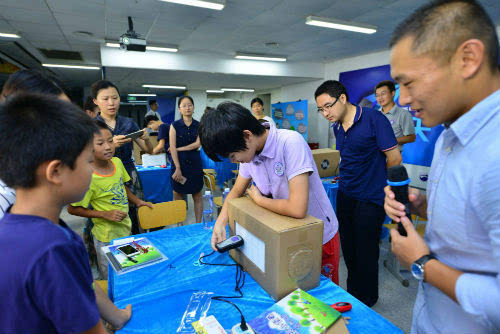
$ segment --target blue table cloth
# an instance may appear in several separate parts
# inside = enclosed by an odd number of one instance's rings
[[[235,163],[231,163],[229,159],[225,158],[220,162],[215,162],[209,158],[203,150],[204,149],[200,149],[200,153],[202,164],[203,169],[214,169],[216,173],[216,181],[220,188],[224,188],[224,182],[235,177],[234,173],[231,171],[238,169],[238,165]]]
[[[173,194],[171,184],[171,168],[170,164],[165,167],[144,167],[137,164],[136,168],[142,184],[145,200],[154,203],[160,203],[174,200],[173,199]]]
[[[332,205],[335,212],[336,214],[337,204],[336,206],[336,201],[338,189],[338,182],[334,182],[334,177],[326,177],[321,179],[322,182],[328,197]]]
[[[108,291],[110,297],[118,307],[122,308],[132,303],[133,311],[131,320],[118,333],[166,333],[171,334],[175,333],[193,293],[199,291],[209,291],[219,295],[230,296],[235,295],[235,267],[194,265],[202,252],[206,254],[211,253],[210,242],[211,232],[203,229],[201,223],[143,234],[170,259],[160,263],[118,276],[109,268]],[[403,333],[399,329],[326,278],[321,276],[320,286],[308,292],[328,304],[343,301],[351,303],[353,307],[345,316],[351,317],[348,327],[350,333]],[[247,321],[257,316],[275,303],[250,275],[246,274],[246,281],[242,290],[244,298],[231,300],[240,307]],[[206,315],[214,315],[226,330],[240,322],[240,316],[234,307],[226,303],[213,300]],[[234,263],[227,253],[221,254],[217,253],[205,259],[205,262],[216,263]]]

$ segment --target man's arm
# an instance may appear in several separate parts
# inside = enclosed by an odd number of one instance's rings
[[[386,160],[387,158],[386,164],[387,168],[401,164],[402,160],[402,157],[398,147],[395,147],[387,151],[384,151],[385,156],[386,154]]]
[[[160,139],[158,142],[157,146],[153,148],[152,154],[155,155],[164,152],[165,140],[166,139]]]
[[[309,195],[309,172],[299,174],[288,181],[289,187],[289,195],[288,199],[273,199],[265,197],[262,195],[256,186],[251,187],[248,192],[253,201],[258,205],[276,213],[294,218],[300,219],[304,218],[307,214]]]
[[[398,145],[399,144],[405,144],[413,142],[416,140],[416,135],[414,134],[410,134],[412,135],[402,136],[397,138]]]

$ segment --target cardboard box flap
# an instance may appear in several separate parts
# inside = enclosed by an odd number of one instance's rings
[[[308,215],[303,219],[295,219],[277,214],[259,206],[248,197],[242,197],[240,198],[232,199],[230,204],[243,212],[252,213],[252,216],[260,221],[274,231],[278,233],[303,227],[307,225],[324,223],[321,220],[310,215]]]

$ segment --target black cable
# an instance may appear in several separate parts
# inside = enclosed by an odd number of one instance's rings
[[[212,252],[199,258],[199,262],[200,264],[216,266],[236,266],[235,279],[235,289],[239,294],[239,296],[214,296],[210,299],[228,303],[232,305],[237,309],[241,316],[241,320],[240,327],[243,330],[247,330],[248,326],[246,325],[246,321],[244,317],[242,312],[237,305],[230,301],[226,300],[227,299],[242,298],[244,293],[240,290],[243,288],[245,281],[245,277],[246,277],[244,269],[241,265],[237,263],[233,264],[226,264],[208,263],[201,260],[212,255],[216,252],[212,250]]]

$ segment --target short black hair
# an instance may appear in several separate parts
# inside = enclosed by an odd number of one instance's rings
[[[198,132],[203,149],[207,156],[214,161],[221,161],[220,157],[227,157],[232,153],[246,150],[247,148],[243,132],[244,130],[248,130],[255,135],[259,136],[265,133],[266,129],[252,114],[248,109],[234,102],[224,102],[218,105],[216,109],[211,108],[204,113],[201,119]]]
[[[94,122],[98,129],[101,130],[109,130],[111,133],[111,130],[108,125],[104,122],[98,119],[94,119]]]
[[[19,70],[9,76],[3,87],[2,93],[6,96],[16,93],[34,93],[54,95],[58,96],[66,92],[55,82],[53,78],[48,77],[35,70]]]
[[[388,88],[390,92],[394,92],[396,89],[394,82],[393,82],[389,80],[385,80],[380,82],[375,86],[374,92],[376,92],[376,90],[382,87],[388,87]]]
[[[260,98],[256,97],[257,98],[253,98],[251,101],[250,106],[253,106],[254,103],[258,103],[262,106],[264,106],[264,104],[262,100]]]
[[[327,94],[332,97],[338,99],[343,94],[345,95],[347,100],[349,100],[349,98],[346,87],[340,82],[335,80],[328,80],[324,82],[316,89],[315,94],[315,100],[319,96],[326,93]]]
[[[99,107],[93,102],[94,98],[91,96],[87,96],[84,103],[84,110],[94,110],[94,108]]]
[[[100,90],[110,88],[110,87],[115,88],[119,96],[120,94],[119,90],[117,86],[111,82],[106,80],[98,80],[91,85],[91,96],[95,99],[97,99],[97,96]]]
[[[150,122],[153,121],[159,121],[159,118],[155,115],[149,115],[144,118],[143,127],[147,127]]]
[[[185,98],[186,100],[186,98],[190,100],[194,107],[194,101],[192,97],[188,95],[183,95],[185,96],[180,97],[178,101],[178,106],[179,108],[181,103]]]
[[[91,141],[97,129],[93,120],[78,107],[72,103],[49,96],[38,94],[16,94],[7,100],[0,108],[0,160],[0,177],[10,188],[33,188],[36,184],[36,170],[42,163],[52,160],[61,160],[63,164],[73,169],[77,158]]]
[[[149,101],[149,106],[153,106],[152,105],[157,103],[158,102],[154,99],[150,100]]]
[[[419,8],[396,27],[389,42],[391,48],[401,40],[407,37],[413,37],[412,50],[418,54],[432,54],[438,59],[449,61],[460,45],[471,38],[481,40],[485,47],[485,54],[491,70],[496,71],[498,65],[499,49],[498,38],[494,24],[482,6],[476,0],[437,0],[424,5]]]

